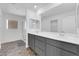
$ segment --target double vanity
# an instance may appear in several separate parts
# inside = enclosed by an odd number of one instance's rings
[[[32,32],[29,32],[28,35],[28,39],[29,47],[37,54],[35,55],[42,56],[78,56],[79,54],[79,39],[78,41],[79,37],[73,34],[64,34],[66,35],[62,34],[47,32],[40,32],[36,33]]]
[[[34,16],[36,17],[30,17],[28,18],[28,22],[26,23],[30,24],[26,27],[28,27],[28,32],[27,30],[28,34],[28,40],[29,44],[28,42],[30,48],[37,54],[35,55],[46,56],[79,56],[79,4],[73,3],[70,4],[70,3],[67,4],[59,4],[61,5],[54,7],[56,8],[52,8],[46,12],[45,12],[40,15],[36,15],[40,17],[38,17]]]

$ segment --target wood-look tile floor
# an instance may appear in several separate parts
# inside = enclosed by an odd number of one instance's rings
[[[25,43],[23,41],[19,40],[18,41],[7,43],[2,44],[0,51],[0,56],[35,56],[35,55],[31,49],[29,48],[25,48]]]

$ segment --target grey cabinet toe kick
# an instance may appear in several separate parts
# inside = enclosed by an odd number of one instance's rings
[[[32,34],[28,34],[28,44],[31,49],[36,53],[37,53],[38,56],[79,56],[79,45],[74,44],[66,42],[60,41],[53,39],[43,37]]]

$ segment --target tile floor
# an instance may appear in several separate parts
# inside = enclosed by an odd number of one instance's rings
[[[17,41],[11,42],[2,44],[1,47],[0,52],[0,56],[35,56],[35,54],[33,52],[33,50],[32,52],[30,48],[25,48],[25,44],[24,41],[20,40]]]

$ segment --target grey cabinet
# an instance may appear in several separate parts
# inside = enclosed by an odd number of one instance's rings
[[[41,56],[45,56],[45,41],[41,41],[45,39],[43,38],[42,38],[39,36],[35,36],[35,51],[37,54],[37,55]]]
[[[42,42],[45,42],[46,40],[46,38],[45,37],[37,36],[37,39]]]
[[[46,39],[39,36],[31,34],[28,34],[28,41],[29,47],[33,50],[34,50],[35,53],[40,56],[45,56],[45,43],[44,39]]]
[[[28,44],[30,48],[31,45],[31,34],[28,34]]]
[[[49,56],[75,56],[79,55],[79,45],[77,45],[65,42],[56,40],[54,39],[47,38],[35,35],[31,34],[29,34],[28,37],[29,38],[28,41],[29,47],[31,47],[34,51],[34,52],[38,54],[36,55],[42,56],[46,56],[44,55]]]
[[[77,51],[78,53],[77,48],[79,46],[71,43],[64,42],[60,42],[60,48],[61,48],[74,54],[77,55]]]
[[[35,47],[39,47],[41,50],[45,50],[45,43],[38,40],[35,40]]]
[[[59,56],[60,54],[61,49],[59,49],[55,47],[48,44],[47,43],[46,50],[46,56]]]
[[[30,48],[33,49],[34,49],[35,40],[35,36],[31,34],[29,34],[28,37],[28,43]]]
[[[46,56],[75,56],[75,54],[66,50],[61,49],[57,47],[53,46],[49,44],[47,44],[46,49]]]
[[[54,46],[59,47],[61,46],[61,42],[58,41],[54,39],[48,39],[50,38],[46,39],[46,43]]]
[[[35,53],[39,56],[45,56],[45,51],[36,46],[35,47]]]
[[[32,48],[34,51],[35,43],[35,37],[36,36],[32,35],[31,44],[32,42],[31,46],[32,44]]]
[[[61,56],[74,56],[76,55],[67,51],[61,50],[60,55]]]
[[[65,42],[54,40],[56,39],[47,39],[46,44],[47,42],[46,49],[46,55],[53,56],[74,56],[78,54],[76,54],[77,52],[77,45]]]

